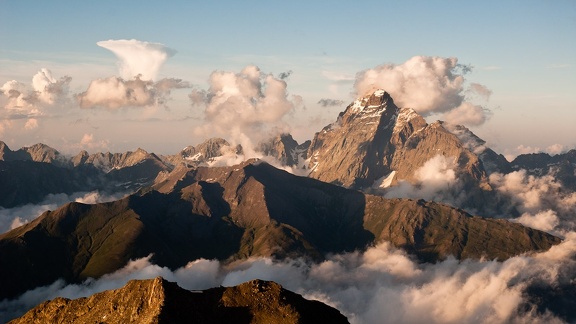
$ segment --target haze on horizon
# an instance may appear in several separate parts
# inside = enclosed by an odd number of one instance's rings
[[[555,153],[576,147],[573,129],[576,116],[576,4],[570,1],[546,2],[437,4],[421,1],[408,4],[388,2],[289,4],[256,3],[251,5],[229,2],[222,4],[178,2],[163,7],[149,1],[138,5],[106,1],[92,4],[70,2],[46,3],[2,1],[0,15],[0,85],[0,139],[14,149],[41,142],[68,154],[76,154],[79,150],[120,152],[141,147],[150,152],[170,154],[215,135],[245,146],[278,131],[289,132],[300,142],[312,138],[313,134],[329,123],[358,95],[378,87],[387,89],[399,105],[412,107],[432,120],[448,120],[468,126],[498,152],[511,156],[521,153],[543,151]]]

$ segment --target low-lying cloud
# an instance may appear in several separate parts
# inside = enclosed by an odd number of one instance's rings
[[[565,241],[546,252],[533,255],[517,256],[503,262],[484,260],[467,260],[461,261],[451,258],[435,264],[419,264],[403,251],[393,247],[388,243],[381,243],[363,252],[355,252],[335,255],[320,263],[312,263],[299,259],[277,261],[267,258],[254,258],[226,265],[214,260],[198,259],[175,271],[149,263],[150,257],[132,261],[120,270],[96,280],[90,279],[81,284],[66,285],[61,279],[49,286],[37,288],[24,294],[16,300],[0,302],[0,308],[5,320],[19,315],[40,302],[57,297],[75,298],[84,297],[105,290],[119,288],[132,279],[149,279],[159,276],[178,283],[182,287],[189,290],[199,290],[219,286],[233,286],[252,279],[272,280],[310,299],[319,300],[337,308],[353,323],[381,323],[384,318],[388,322],[422,322],[437,323],[456,322],[477,323],[544,322],[559,323],[563,321],[548,312],[537,312],[527,290],[533,284],[545,287],[551,287],[564,282],[576,273],[576,233],[570,233]]]

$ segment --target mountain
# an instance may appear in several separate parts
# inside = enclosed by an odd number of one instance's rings
[[[454,167],[457,177],[467,184],[466,190],[490,190],[485,172],[477,155],[466,148],[457,136],[453,134],[440,122],[429,124],[418,114],[413,109],[397,107],[388,93],[383,90],[377,90],[353,101],[338,117],[337,121],[323,128],[321,132],[316,133],[307,154],[310,159],[311,177],[327,182],[341,185],[345,187],[363,189],[372,187],[376,180],[388,177],[388,183],[394,186],[400,179],[414,183],[418,181],[416,171],[424,166],[426,162],[439,155],[454,163]]]
[[[178,154],[162,156],[161,157],[166,163],[174,167],[178,166],[180,163],[188,166],[196,166],[203,165],[214,160],[214,158],[220,157],[225,153],[242,154],[242,147],[239,145],[235,147],[225,140],[221,138],[211,138],[195,146],[189,146],[185,148],[180,152]]]
[[[90,155],[85,150],[71,158],[66,158],[56,150],[44,144],[37,144],[14,151],[10,150],[4,143],[0,141],[0,206],[9,208],[24,204],[41,202],[48,194],[83,192],[97,190],[111,193],[133,191],[151,184],[159,172],[172,170],[171,166],[165,163],[156,155],[140,149],[123,153],[98,153]]]
[[[289,166],[298,166],[304,163],[307,157],[306,156],[308,150],[311,143],[309,140],[301,144],[297,143],[290,134],[280,134],[266,142],[261,143],[258,150],[266,156],[271,156],[277,159],[281,164]]]
[[[0,141],[0,161],[31,161],[49,163],[62,167],[66,167],[69,166],[69,162],[66,157],[56,150],[44,144],[39,143],[28,147],[24,147],[16,151],[12,151],[4,142]]]
[[[58,298],[43,303],[29,311],[21,317],[10,322],[11,324],[26,323],[71,323],[75,322],[90,323],[108,322],[113,323],[281,323],[348,323],[347,319],[339,311],[320,302],[307,300],[301,296],[286,289],[274,282],[259,280],[254,280],[232,287],[221,287],[200,291],[188,291],[160,277],[154,279],[129,281],[124,287],[95,294],[89,297],[72,300],[63,298]]]
[[[32,222],[0,235],[0,298],[13,297],[31,288],[49,284],[60,277],[74,283],[90,277],[98,277],[122,268],[130,259],[141,258],[153,254],[151,262],[174,269],[200,258],[230,261],[254,256],[289,257],[306,257],[321,261],[326,254],[358,250],[381,241],[388,241],[414,255],[422,261],[434,262],[452,255],[460,259],[483,257],[502,260],[525,252],[546,250],[561,241],[554,236],[507,221],[474,217],[461,210],[439,203],[405,199],[385,199],[305,177],[298,177],[262,162],[253,160],[231,167],[176,168],[169,176],[159,176],[153,187],[116,201],[91,205],[70,202],[54,211],[46,212]]]
[[[565,153],[554,155],[552,156],[546,153],[541,153],[523,154],[518,156],[510,163],[513,170],[517,170],[522,169],[526,170],[528,174],[536,176],[544,176],[549,175],[553,176],[561,182],[563,186],[573,192],[576,191],[576,149],[573,149]]]

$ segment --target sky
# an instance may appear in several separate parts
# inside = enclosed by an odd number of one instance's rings
[[[186,146],[197,144],[214,135],[239,144],[253,143],[279,132],[289,132],[301,143],[335,119],[354,98],[373,88],[384,87],[399,105],[411,107],[425,115],[429,122],[439,119],[465,124],[495,150],[508,156],[539,151],[558,153],[576,147],[575,125],[576,119],[576,1],[474,1],[452,2],[411,1],[172,1],[166,4],[153,1],[0,1],[0,137],[12,150],[42,142],[72,156],[81,150],[122,152],[139,148],[162,154],[174,154]]]

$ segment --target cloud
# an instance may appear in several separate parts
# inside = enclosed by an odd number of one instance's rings
[[[431,200],[449,203],[459,207],[458,198],[454,196],[461,184],[456,175],[456,159],[442,155],[436,155],[415,171],[416,183],[411,183],[405,180],[400,180],[397,186],[387,188],[384,192],[385,198],[407,198]]]
[[[128,80],[140,75],[143,80],[155,80],[161,67],[168,58],[174,55],[176,51],[165,46],[159,43],[151,43],[133,39],[129,40],[120,39],[122,40],[110,40],[97,42],[97,45],[109,50],[115,54],[119,60],[119,71],[122,78]]]
[[[492,91],[485,86],[477,83],[470,83],[469,87],[469,91],[474,94],[478,95],[484,99],[484,100],[488,101],[491,95],[492,95]]]
[[[485,122],[487,118],[487,114],[485,109],[479,105],[475,105],[469,102],[463,102],[461,105],[447,112],[443,115],[443,119],[447,122],[457,125],[477,126],[481,125]]]
[[[156,82],[143,80],[140,76],[136,76],[133,80],[127,80],[117,77],[93,80],[86,91],[76,96],[81,108],[87,108],[102,107],[110,109],[117,109],[123,107],[140,107],[165,105],[169,99],[170,94],[172,89],[177,89],[189,87],[188,83],[178,79],[166,78]]]
[[[279,73],[278,78],[278,79],[283,80],[287,79],[293,72],[294,71],[290,70],[288,71]]]
[[[546,148],[546,152],[553,155],[556,155],[564,152],[567,149],[561,144],[556,144],[558,143],[550,145]]]
[[[493,173],[489,176],[489,182],[492,187],[501,197],[502,202],[499,212],[503,215],[509,214],[511,210],[516,209],[523,215],[516,220],[529,226],[551,231],[557,228],[557,221],[564,232],[576,229],[576,221],[573,216],[576,214],[576,193],[567,190],[551,175],[547,175],[540,177],[529,175],[526,170],[521,169],[507,174]],[[554,233],[561,233],[557,231]]]
[[[31,119],[28,119],[24,126],[25,129],[28,130],[33,130],[37,128],[38,128],[39,124],[37,119],[33,118],[29,118]]]
[[[267,258],[253,258],[225,265],[217,261],[200,259],[190,262],[184,267],[174,270],[152,264],[149,257],[131,261],[122,269],[96,280],[90,279],[81,284],[66,285],[60,280],[48,286],[34,289],[13,300],[0,302],[0,310],[4,320],[21,314],[31,307],[45,300],[61,296],[67,298],[85,297],[104,290],[119,288],[132,279],[149,279],[159,276],[178,283],[182,287],[189,290],[197,290],[220,286],[232,286],[253,279],[273,280],[307,298],[321,301],[338,308],[353,323],[381,323],[383,318],[390,322],[420,322],[437,323],[456,322],[477,323],[544,322],[561,323],[559,319],[549,312],[536,312],[537,308],[529,297],[528,288],[535,283],[545,287],[553,287],[572,278],[576,269],[576,233],[571,233],[565,241],[543,253],[515,257],[503,262],[484,260],[469,260],[459,261],[451,258],[435,264],[420,264],[404,252],[385,242],[363,251],[332,255],[322,262],[313,263],[298,259],[274,260]]]
[[[194,90],[190,96],[192,103],[206,102],[204,114],[204,123],[195,129],[195,135],[203,137],[211,137],[218,136],[227,139],[233,146],[241,144],[247,157],[260,157],[255,152],[254,148],[262,141],[288,130],[288,126],[282,119],[296,108],[293,101],[289,99],[286,82],[271,75],[262,73],[257,66],[248,66],[238,73],[232,72],[216,71],[211,74],[209,81],[210,88],[205,92]]]
[[[396,104],[401,107],[409,107],[424,115],[429,115],[435,113],[450,113],[447,118],[472,125],[479,125],[486,120],[486,110],[465,101],[464,90],[465,74],[471,71],[471,67],[458,64],[457,58],[449,58],[416,56],[399,65],[393,64],[385,64],[357,73],[355,84],[355,90],[357,95],[361,96],[378,88],[383,88],[393,97]],[[485,93],[489,90],[482,86],[475,84],[471,89]]]
[[[320,99],[317,103],[321,105],[323,107],[342,106],[344,103],[344,101],[342,100],[331,99],[327,98],[322,98],[324,99]]]
[[[68,95],[71,78],[67,76],[62,77],[59,79],[54,78],[50,70],[43,68],[33,76],[31,85],[27,85],[23,83],[13,80],[6,82],[0,89],[7,99],[4,108],[10,111],[13,118],[20,118],[41,115],[40,109],[65,103],[69,100]]]
[[[79,143],[79,148],[88,151],[104,151],[109,149],[109,141],[107,140],[95,140],[93,134],[89,134],[85,133]]]
[[[521,216],[513,220],[526,226],[543,231],[554,234],[553,230],[560,224],[559,219],[555,211],[551,210],[545,210],[547,211],[536,213],[538,214],[532,215],[529,213],[525,213]]]

